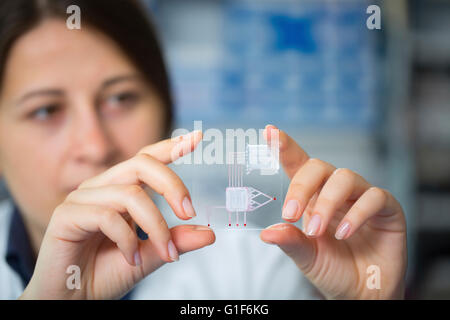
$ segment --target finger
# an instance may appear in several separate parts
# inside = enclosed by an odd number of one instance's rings
[[[174,243],[178,250],[180,255],[192,251],[199,249],[212,244],[215,242],[215,235],[212,229],[201,225],[179,225],[170,229],[171,235]],[[161,260],[155,253],[151,242],[144,240],[140,240],[140,254],[143,262],[142,267],[144,276],[155,270],[165,263],[165,261]],[[136,270],[137,274],[138,275],[139,270]]]
[[[138,249],[138,238],[136,233],[119,213],[111,208],[99,205],[89,205],[69,203],[64,203],[55,210],[54,215],[49,226],[49,232],[59,240],[76,242],[86,240],[95,233],[101,232],[108,238],[115,243],[127,261],[131,265],[136,265],[135,256]]]
[[[314,239],[307,238],[300,229],[291,224],[285,223],[281,223],[269,227],[261,232],[260,237],[264,242],[277,245],[290,257],[305,274],[309,272],[313,266],[316,254]]]
[[[165,220],[161,213],[144,189],[137,185],[108,185],[96,188],[84,189],[78,189],[69,194],[66,200],[67,202],[85,204],[108,206],[120,213],[129,213],[132,218],[141,229],[146,233],[153,244],[156,248],[159,256],[164,260],[169,262],[178,260],[178,252],[176,246],[174,248],[169,229]]]
[[[398,203],[388,191],[377,187],[371,187],[356,201],[341,221],[336,230],[335,237],[339,240],[344,240],[350,237],[363,225],[370,219],[376,217],[380,219],[373,222],[373,227],[380,230],[387,227],[389,231],[404,231],[404,222],[399,220],[404,219],[403,215],[400,215],[401,219],[396,215],[394,213],[400,212]]]
[[[134,185],[145,184],[164,197],[176,215],[181,219],[190,219],[196,215],[192,204],[190,195],[185,185],[175,172],[159,161],[147,154],[142,153],[109,169],[103,173],[97,176],[84,181],[79,187],[79,189],[100,187],[101,186],[117,184],[122,185]]]
[[[321,190],[313,208],[312,215],[306,229],[308,236],[321,236],[327,228],[329,223],[336,211],[342,207],[347,200],[353,200],[359,198],[371,185],[363,178],[361,176],[350,170],[345,168],[341,168],[334,171]]]
[[[273,125],[267,125],[263,133],[264,137],[269,145],[272,145],[273,143],[278,144],[279,148],[279,159],[288,177],[291,179],[298,170],[309,158],[308,154],[288,135],[284,131],[280,130]]]
[[[203,136],[201,131],[196,130],[184,135],[167,139],[151,145],[145,147],[140,150],[137,154],[146,154],[151,156],[161,162],[165,164],[171,163],[175,161],[179,158],[193,151],[201,140]]]
[[[215,242],[215,235],[212,229],[208,227],[200,225],[182,225],[174,227],[171,231],[174,241],[181,253],[186,253],[203,247],[211,244]]]
[[[282,215],[283,219],[292,222],[299,220],[310,200],[313,196],[322,186],[335,169],[335,167],[319,159],[309,159],[297,172],[291,181],[285,200],[283,207]]]

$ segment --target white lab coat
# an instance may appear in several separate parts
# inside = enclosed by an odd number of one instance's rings
[[[208,247],[182,255],[178,262],[167,264],[145,278],[135,288],[131,299],[316,299],[321,297],[293,263],[278,247],[265,244],[260,240],[258,231],[232,232],[218,230],[216,234],[216,242]],[[12,204],[8,199],[0,202],[0,299],[15,299],[19,297],[23,290],[20,278],[9,266],[5,260],[9,227],[12,214]]]

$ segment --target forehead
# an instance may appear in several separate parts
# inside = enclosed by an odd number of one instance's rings
[[[14,44],[10,51],[5,70],[4,79],[3,93],[7,95],[15,95],[27,90],[33,90],[37,86],[46,86],[64,88],[68,90],[72,88],[83,89],[91,89],[97,84],[118,73],[136,72],[136,70],[116,44],[105,35],[94,29],[83,26],[81,30],[69,30],[62,19],[47,19],[39,25],[19,38]]]

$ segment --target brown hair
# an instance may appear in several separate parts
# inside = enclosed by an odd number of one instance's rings
[[[127,56],[141,72],[150,85],[154,88],[159,95],[164,105],[166,114],[165,121],[166,135],[168,135],[171,128],[173,113],[169,79],[160,45],[153,26],[145,8],[136,0],[8,0],[0,0],[0,89],[4,78],[5,67],[9,52],[14,42],[22,35],[37,25],[47,17],[60,17],[66,20],[69,16],[66,11],[70,5],[77,5],[81,10],[82,24],[87,24],[101,31],[115,41]]]

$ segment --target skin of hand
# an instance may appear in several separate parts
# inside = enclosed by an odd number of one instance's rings
[[[179,177],[165,165],[194,150],[202,136],[201,132],[196,131],[178,138],[165,140],[141,149],[135,157],[120,163],[99,175],[84,181],[77,189],[69,194],[63,203],[56,208],[53,214],[43,240],[32,279],[20,299],[106,299],[119,298],[124,295],[137,283],[146,276],[167,262],[177,261],[179,254],[198,249],[211,244],[215,241],[215,236],[211,229],[205,226],[181,225],[169,229],[166,222],[144,188],[147,186],[164,197],[174,212],[180,219],[187,220],[195,216],[188,191]],[[81,289],[69,289],[66,284],[68,276],[66,269],[73,264],[81,269]],[[148,236],[149,240],[140,240],[134,230],[137,223]]]
[[[343,168],[337,169],[332,165],[322,160],[310,158],[304,150],[290,137],[283,131],[269,124],[263,133],[270,146],[273,132],[277,129],[280,161],[286,173],[291,180],[283,207],[282,218],[289,222],[296,222],[303,216],[303,231],[288,223],[282,223],[271,226],[261,232],[260,238],[267,243],[278,245],[294,262],[315,287],[328,299],[404,299],[405,276],[407,264],[406,231],[406,221],[402,208],[396,199],[386,190],[373,186],[355,172]],[[379,267],[380,285],[378,289],[367,284],[371,274],[369,266]]]

